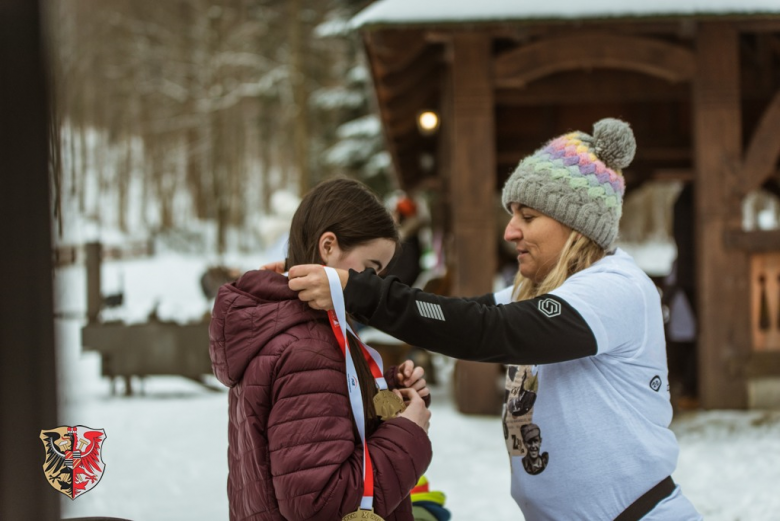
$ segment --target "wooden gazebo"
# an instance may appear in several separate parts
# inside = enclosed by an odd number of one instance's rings
[[[758,383],[780,377],[780,323],[761,330],[757,299],[769,299],[773,323],[778,322],[777,281],[780,274],[780,231],[742,232],[742,202],[746,194],[762,186],[777,193],[780,150],[780,4],[775,0],[721,0],[708,7],[692,0],[615,4],[609,7],[568,0],[465,2],[449,0],[381,0],[368,7],[352,21],[363,37],[372,72],[381,119],[400,184],[407,189],[423,186],[438,191],[452,242],[452,295],[477,295],[491,290],[496,252],[495,198],[517,161],[550,138],[572,129],[588,130],[599,117],[618,116],[632,123],[639,147],[633,165],[625,172],[628,190],[654,179],[681,179],[695,183],[696,247],[698,293],[700,397],[705,408],[744,408],[755,404]],[[491,394],[478,391],[493,386],[496,372],[466,363],[458,369],[469,390],[455,394],[464,412],[494,412]],[[425,109],[439,113],[442,125],[434,136],[420,134],[415,118]],[[771,271],[758,287],[757,269]]]

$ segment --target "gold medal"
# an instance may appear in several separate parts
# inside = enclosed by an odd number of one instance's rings
[[[363,520],[372,521],[385,521],[380,516],[374,513],[373,509],[369,510],[359,509],[358,510],[343,517],[341,521],[359,521]]]
[[[380,390],[374,397],[373,402],[377,415],[384,420],[395,418],[399,413],[404,411],[406,407],[402,399],[392,392],[388,390]]]

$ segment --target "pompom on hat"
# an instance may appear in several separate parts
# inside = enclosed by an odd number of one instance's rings
[[[530,207],[566,225],[590,238],[606,250],[611,249],[617,236],[625,188],[622,172],[632,161],[636,150],[636,144],[633,132],[627,123],[617,119],[605,118],[595,124],[592,136],[580,131],[576,131],[557,137],[535,152],[521,161],[504,186],[502,197],[503,206],[511,213],[511,204],[516,203]]]

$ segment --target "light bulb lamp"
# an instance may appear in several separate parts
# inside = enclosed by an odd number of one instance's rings
[[[418,113],[416,122],[419,132],[423,135],[431,135],[436,133],[440,125],[440,119],[437,113],[431,110],[426,110]]]

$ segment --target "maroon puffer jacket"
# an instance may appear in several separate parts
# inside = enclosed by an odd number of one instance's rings
[[[221,287],[216,298],[210,326],[210,356],[217,379],[229,387],[229,465],[228,488],[231,520],[338,520],[358,508],[362,494],[362,444],[356,433],[347,392],[344,360],[324,312],[312,310],[287,287],[287,277],[268,271],[250,271],[234,283]],[[404,417],[383,422],[368,441],[375,476],[374,511],[386,520],[413,520],[409,493],[430,463],[432,453],[429,439],[423,429]]]

